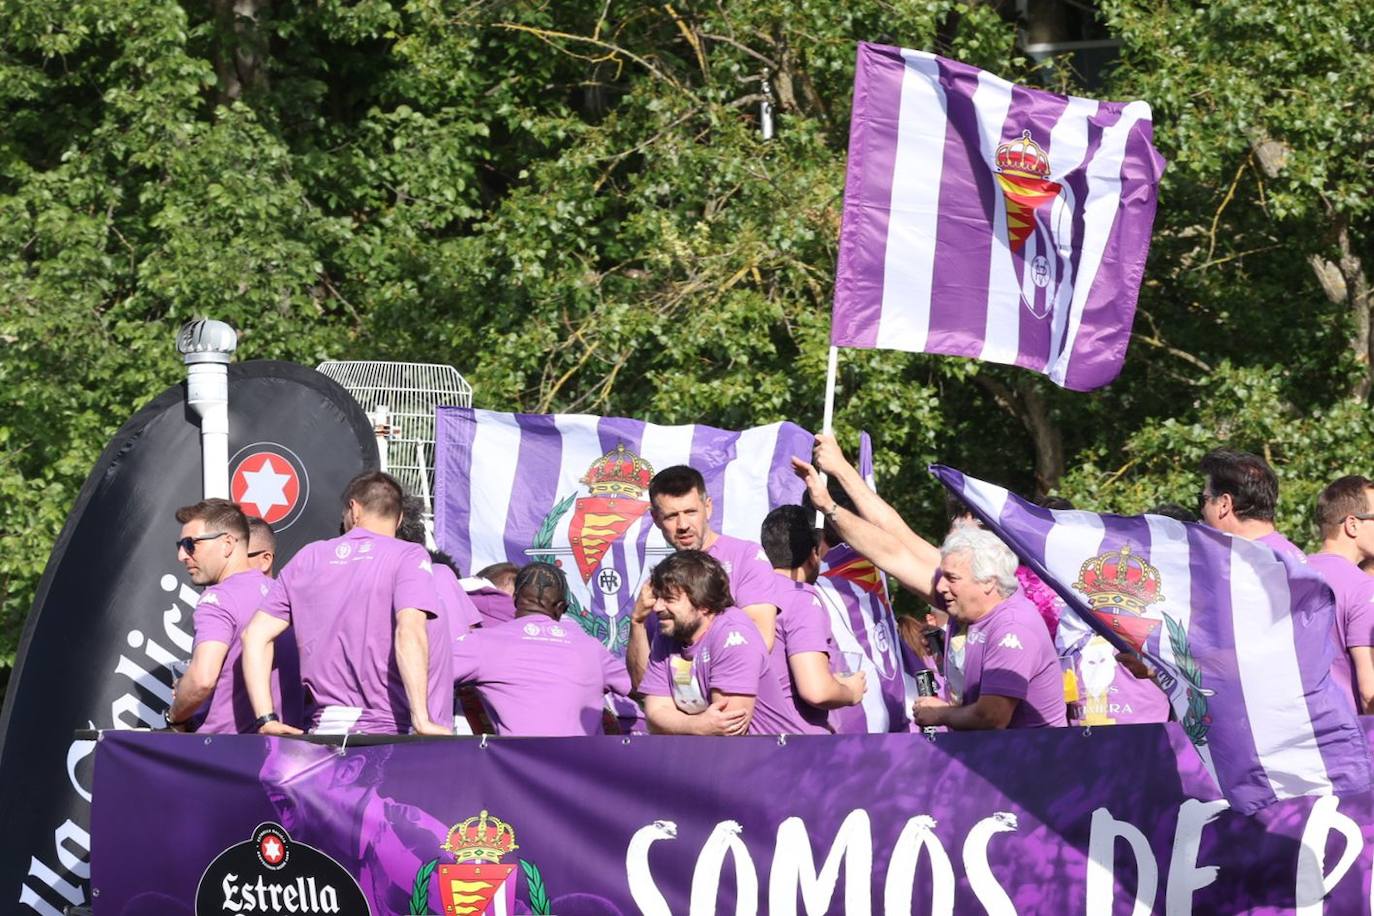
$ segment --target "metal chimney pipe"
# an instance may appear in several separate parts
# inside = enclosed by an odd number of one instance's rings
[[[203,498],[230,498],[228,458],[228,398],[227,367],[237,346],[237,336],[231,325],[217,320],[202,319],[189,322],[180,329],[177,338],[177,347],[188,369],[187,404],[200,420],[202,448]]]

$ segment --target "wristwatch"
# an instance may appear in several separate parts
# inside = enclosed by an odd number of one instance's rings
[[[165,724],[168,729],[176,729],[181,728],[188,724],[191,720],[189,716],[185,719],[180,721],[174,721],[171,717],[171,707],[168,707],[163,714]]]
[[[254,725],[255,730],[259,730],[268,723],[281,721],[279,717],[275,712],[270,712],[256,718]]]
[[[822,515],[828,519],[833,520],[835,516],[838,512],[840,507],[838,503],[834,503],[829,509],[822,510]]]

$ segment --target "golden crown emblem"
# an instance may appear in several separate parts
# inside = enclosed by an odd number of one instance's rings
[[[1117,551],[1104,552],[1086,561],[1081,568],[1078,580],[1072,587],[1086,596],[1093,611],[1125,611],[1138,615],[1142,614],[1147,606],[1163,599],[1160,593],[1161,578],[1157,569],[1140,557],[1132,553],[1129,545],[1124,545]]]
[[[1048,157],[1043,148],[1032,139],[1029,130],[1025,130],[1020,138],[999,145],[995,152],[996,165],[1001,171],[1023,176],[1042,179],[1048,177],[1050,170]]]
[[[478,816],[471,817],[452,827],[445,842],[440,848],[452,854],[457,862],[480,862],[499,863],[502,857],[518,849],[513,828],[505,822],[492,816],[484,808]]]
[[[652,466],[644,459],[626,450],[623,442],[592,463],[584,477],[579,482],[587,485],[591,496],[622,497],[639,500],[649,485],[654,473]]]

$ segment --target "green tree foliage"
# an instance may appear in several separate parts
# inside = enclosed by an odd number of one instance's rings
[[[1047,74],[1019,51],[1011,10],[946,0],[825,2],[495,3],[436,0],[126,0],[17,0],[0,6],[0,580],[0,665],[10,660],[48,550],[94,457],[125,417],[182,373],[171,343],[176,326],[197,314],[227,319],[241,331],[241,358],[396,358],[452,363],[474,383],[478,404],[497,409],[600,412],[737,427],[783,419],[819,426],[856,40],[930,48],[1016,80],[1079,89],[1068,68]],[[1120,382],[1092,396],[1062,392],[1026,373],[951,359],[852,350],[843,354],[837,425],[842,435],[874,431],[883,486],[922,527],[937,527],[939,495],[923,468],[936,459],[1026,491],[1056,488],[1086,506],[1136,511],[1161,498],[1192,500],[1195,458],[1218,441],[1268,452],[1285,480],[1284,524],[1301,536],[1313,487],[1336,472],[1359,469],[1371,429],[1368,417],[1371,74],[1366,61],[1374,14],[1353,0],[1291,4],[1228,0],[1205,4],[1109,0],[1101,17],[1123,44],[1121,61],[1095,95],[1148,98],[1156,108],[1156,141],[1170,161],[1133,350]],[[766,86],[778,113],[775,139],[760,137],[758,112]]]

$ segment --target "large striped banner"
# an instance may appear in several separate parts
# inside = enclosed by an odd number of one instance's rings
[[[1129,338],[1165,161],[1152,146],[1151,110],[1146,102],[1102,102],[1020,87],[976,68],[919,51],[861,43],[858,50],[845,196],[832,323],[832,345],[940,353],[1020,366],[1047,374],[1057,385],[1082,391],[1106,385],[1119,373]]]
[[[437,412],[435,536],[440,547],[451,554],[465,574],[497,562],[551,561],[564,567],[572,592],[569,612],[587,632],[621,655],[628,639],[629,617],[639,587],[651,567],[671,550],[650,518],[647,489],[654,472],[684,463],[702,472],[713,504],[712,527],[720,533],[758,542],[763,518],[774,506],[799,502],[802,486],[790,469],[790,457],[809,455],[813,436],[793,423],[779,423],[735,432],[702,425],[660,426],[633,419],[582,415],[527,415],[442,406]]]
[[[1372,783],[1369,753],[1349,701],[1332,678],[1334,596],[1323,578],[1299,559],[1277,553],[1264,544],[1160,516],[1127,517],[1038,507],[1003,489],[936,464],[931,471],[1088,623],[1117,645],[1143,654],[1156,668],[1181,725],[1233,808],[1247,814],[1287,798],[1367,791]]]

